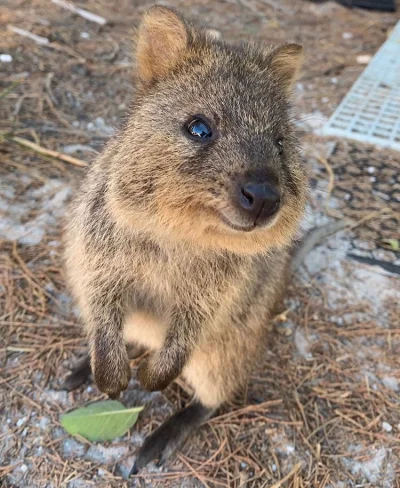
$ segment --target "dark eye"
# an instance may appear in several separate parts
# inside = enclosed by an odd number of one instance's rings
[[[191,139],[196,140],[200,142],[204,142],[208,141],[212,139],[214,134],[213,133],[210,122],[207,121],[205,117],[201,116],[194,116],[187,124],[186,122],[185,128],[188,135]]]
[[[282,155],[284,147],[283,142],[283,140],[282,139],[278,139],[276,142],[276,145],[278,149],[280,155],[281,153]]]

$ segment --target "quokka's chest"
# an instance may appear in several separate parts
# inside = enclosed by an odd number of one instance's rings
[[[222,305],[225,300],[233,294],[237,294],[245,286],[247,273],[236,263],[226,263],[225,261],[200,258],[195,256],[191,259],[184,255],[174,254],[173,256],[152,254],[147,256],[136,256],[132,263],[133,292],[137,295],[138,308],[152,313],[166,310],[170,311],[174,306],[183,306],[189,308],[201,307],[205,311],[210,307],[216,310]]]

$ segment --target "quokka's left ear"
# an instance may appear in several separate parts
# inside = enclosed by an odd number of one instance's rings
[[[287,92],[291,91],[300,71],[304,57],[304,51],[301,45],[293,43],[286,43],[278,46],[268,53],[268,68],[272,71],[274,75],[283,86]]]

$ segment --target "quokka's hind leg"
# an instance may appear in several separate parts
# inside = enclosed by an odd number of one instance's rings
[[[66,378],[62,384],[62,389],[65,389],[69,391],[76,389],[87,381],[91,375],[90,358],[87,353],[82,359],[80,359],[72,370],[72,371]],[[146,351],[143,347],[131,344],[127,345],[127,350],[129,359],[135,359],[142,355]]]
[[[221,348],[215,346],[214,350],[209,349],[205,352],[198,351],[194,352],[191,359],[183,371],[183,376],[194,389],[194,399],[188,407],[176,413],[162,424],[159,428],[146,438],[137,455],[136,461],[130,474],[135,474],[150,462],[157,460],[160,466],[185,444],[205,420],[211,417],[214,413],[227,398],[225,387],[225,379],[222,374],[223,368],[215,369],[218,365],[223,366],[221,359]]]
[[[206,420],[213,414],[214,409],[206,407],[199,402],[196,401],[186,408],[177,412],[167,420],[149,436],[145,440],[139,451],[135,462],[130,474],[137,474],[139,470],[152,461],[158,460],[158,465],[160,466],[183,445],[205,420]]]
[[[90,359],[89,355],[85,355],[84,357],[79,360],[72,370],[72,371],[66,378],[62,384],[61,388],[66,390],[71,391],[77,388],[86,382],[89,378],[91,374]]]

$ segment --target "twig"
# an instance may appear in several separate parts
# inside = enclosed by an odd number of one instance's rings
[[[12,352],[33,352],[36,350],[32,348],[24,348],[9,346],[5,348],[3,348],[7,351]]]
[[[16,143],[33,150],[38,153],[47,156],[62,160],[62,161],[67,162],[76,166],[81,167],[86,167],[87,163],[81,160],[77,159],[65,154],[45,148],[37,144],[22,138],[13,136],[15,137],[8,137],[8,139]]]
[[[40,411],[41,411],[42,408],[43,407],[34,401],[29,397],[12,386],[6,382],[7,383],[4,383],[8,388],[18,395],[22,397]]]
[[[10,85],[0,92],[0,99],[4,97],[9,93],[14,90],[14,88],[20,84],[23,80],[18,80],[16,81],[15,81]]]
[[[195,478],[196,478],[201,482],[204,487],[209,488],[211,488],[210,487],[203,476],[188,462],[186,460],[184,457],[178,454],[179,459],[185,464],[187,468],[191,471]]]
[[[71,2],[63,0],[52,0],[52,4],[53,3],[57,5],[78,15],[79,15],[87,20],[94,22],[100,25],[104,25],[108,22],[104,17],[94,14],[88,11],[77,7]]]
[[[294,466],[294,467],[286,476],[273,485],[268,488],[280,488],[284,482],[285,482],[298,472],[301,468],[302,467],[302,463],[299,463]]]
[[[382,214],[387,213],[392,214],[393,212],[391,208],[387,207],[385,207],[380,210],[374,211],[369,213],[360,219],[360,220],[352,222],[349,228],[351,230],[359,226],[369,220],[371,220],[381,215]]]
[[[40,45],[47,45],[50,43],[49,39],[32,33],[24,29],[19,28],[12,25],[8,25],[8,29],[15,33],[28,38]]]
[[[328,185],[327,194],[325,200],[325,209],[327,214],[332,216],[337,218],[337,214],[329,208],[329,203],[335,184],[335,176],[332,168],[326,158],[321,157],[317,157],[320,162],[325,168],[328,174],[329,179],[328,181]]]
[[[32,33],[24,29],[19,28],[12,25],[7,25],[8,29],[13,32],[22,36],[28,38],[32,40],[38,44],[58,51],[65,52],[71,56],[76,58],[80,63],[84,63],[85,59],[78,53],[72,49],[67,46],[60,45],[55,42],[50,42],[49,39]]]
[[[283,399],[278,399],[276,400],[272,400],[263,402],[257,405],[248,405],[242,408],[225,413],[215,417],[212,417],[208,422],[209,425],[215,423],[217,423],[232,417],[236,417],[244,414],[248,412],[252,412],[256,411],[265,410],[269,407],[275,406],[279,405],[283,403]]]

